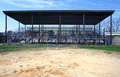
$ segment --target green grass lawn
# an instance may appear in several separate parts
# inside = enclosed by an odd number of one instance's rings
[[[120,52],[120,46],[108,46],[102,45],[94,46],[96,45],[90,46],[86,45],[82,46],[83,45],[79,45],[76,47],[80,48],[93,49],[97,49],[102,50],[111,51]]]
[[[36,49],[41,48],[49,48],[47,47],[52,48],[57,48],[55,47],[62,48],[66,47],[73,48],[80,48],[91,49],[95,49],[104,50],[111,51],[120,52],[120,46],[111,46],[97,45],[99,46],[92,45],[94,46],[83,45],[69,46],[70,45],[66,46],[57,46],[53,45],[55,46],[49,45],[0,45],[0,53],[12,51],[26,50],[34,49],[32,48]]]
[[[55,47],[51,45],[50,46],[44,45],[0,45],[0,53],[3,52],[15,51],[20,50],[29,50],[35,48],[35,49],[40,48]]]

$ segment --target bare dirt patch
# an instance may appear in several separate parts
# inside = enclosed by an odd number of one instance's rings
[[[8,54],[4,55],[0,55],[0,76],[4,77],[8,76],[6,77],[119,77],[120,75],[120,59],[119,57],[120,55],[115,53],[107,54],[100,50],[79,49],[71,49],[67,48],[69,49],[54,49],[56,50],[50,49],[41,50],[29,51],[9,52]]]

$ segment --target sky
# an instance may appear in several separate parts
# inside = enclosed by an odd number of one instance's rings
[[[22,10],[115,10],[115,13],[113,14],[113,18],[120,18],[120,1],[118,0],[0,0],[0,32],[4,32],[5,30],[5,16],[3,12],[4,11],[10,11],[19,10],[17,11]],[[18,21],[15,20],[9,17],[8,18],[8,30],[15,30],[13,31],[17,30],[18,26]],[[21,23],[21,27],[24,27],[23,23],[22,25]],[[107,20],[109,18],[108,16]]]

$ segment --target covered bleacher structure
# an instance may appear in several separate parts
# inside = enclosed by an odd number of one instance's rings
[[[101,27],[100,22],[104,20],[106,18],[110,16],[110,45],[112,42],[112,15],[114,12],[114,10],[23,10],[21,11],[3,11],[5,15],[5,38],[4,42],[7,43],[9,42],[7,41],[14,38],[8,38],[7,27],[7,16],[8,16],[14,19],[19,22],[19,32],[20,34],[20,23],[24,24],[25,26],[25,30],[22,34],[24,35],[18,34],[19,43],[21,43],[21,41],[24,41],[25,43],[29,42],[29,44],[35,44],[33,43],[42,44],[68,44],[72,43],[77,44],[87,44],[91,41],[93,41],[94,44],[98,44],[97,42],[99,41],[99,45],[101,43],[100,39],[101,40],[105,43],[105,36],[103,35],[101,35],[100,30]],[[90,29],[91,28],[87,28],[86,25],[93,25],[94,27],[93,31],[89,31]],[[99,24],[99,30],[97,34],[96,32],[95,25]],[[31,25],[31,27],[29,27],[29,30],[26,30],[26,25]],[[49,26],[50,25],[58,25],[57,27],[53,27]],[[69,25],[67,26],[69,27],[61,27],[61,25]],[[69,26],[70,25],[76,25],[74,28],[70,27]],[[34,25],[39,25],[39,27],[34,27]],[[44,27],[44,25],[48,25],[47,27]],[[82,25],[82,27],[79,26]],[[38,41],[33,41],[36,40]]]

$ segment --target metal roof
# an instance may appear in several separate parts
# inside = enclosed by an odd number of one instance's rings
[[[54,25],[53,24],[57,25],[60,24],[60,14],[61,16],[61,24],[64,25],[82,25],[83,23],[83,14],[85,14],[85,25],[95,25],[97,24],[106,18],[114,13],[114,10],[28,10],[26,11],[3,11],[4,13],[5,14],[14,19],[22,23],[23,24],[27,25],[31,25],[32,24],[31,19],[32,21],[32,14],[33,16],[33,24],[37,25],[37,24],[52,25],[50,24]]]

